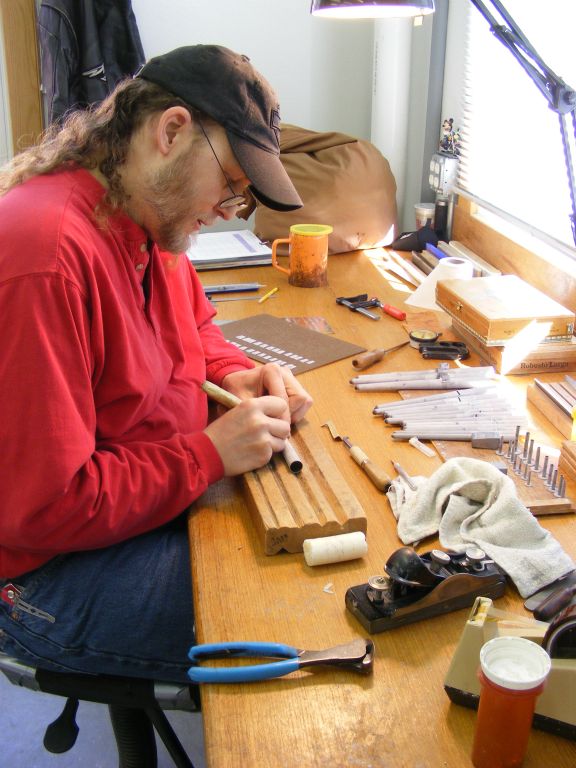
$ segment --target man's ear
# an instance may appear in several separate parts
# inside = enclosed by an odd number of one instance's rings
[[[158,121],[155,127],[155,138],[159,149],[162,154],[168,155],[175,145],[185,137],[189,136],[193,124],[191,116],[188,110],[184,107],[179,106],[175,106],[167,109],[159,115]]]

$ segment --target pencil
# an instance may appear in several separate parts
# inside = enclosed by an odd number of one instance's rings
[[[262,296],[258,301],[259,304],[264,302],[279,290],[279,288],[278,287],[274,287],[269,291]]]
[[[206,380],[201,387],[208,396],[216,402],[226,407],[231,408],[241,403],[241,399],[232,393]]]
[[[212,399],[225,407],[232,408],[241,403],[241,399],[232,393],[211,382],[205,381],[201,386],[204,392]],[[303,464],[299,456],[291,443],[287,440],[284,448],[282,454],[287,465],[292,473],[297,474],[302,470]]]

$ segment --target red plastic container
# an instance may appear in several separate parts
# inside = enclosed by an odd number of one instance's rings
[[[525,755],[532,723],[536,700],[544,687],[544,682],[532,689],[524,690],[513,690],[502,687],[491,682],[480,669],[478,675],[482,686],[472,756],[472,762],[475,768],[516,768],[522,765]]]
[[[480,656],[481,666],[478,672],[481,689],[471,762],[477,768],[517,768],[522,765],[527,747],[537,698],[542,691],[550,668],[550,658],[542,648],[532,641],[516,637],[498,637],[483,645]]]

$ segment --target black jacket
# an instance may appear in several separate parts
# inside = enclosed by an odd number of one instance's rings
[[[42,0],[39,11],[38,30],[40,49],[42,87],[44,98],[46,125],[59,119],[71,108],[82,108],[100,101],[110,93],[119,80],[136,73],[145,61],[144,54],[135,17],[131,7],[131,0]]]

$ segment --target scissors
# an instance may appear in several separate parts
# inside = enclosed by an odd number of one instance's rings
[[[337,666],[367,675],[372,673],[374,654],[374,643],[368,639],[359,639],[321,651],[308,651],[299,649],[280,643],[252,642],[232,642],[198,645],[191,648],[188,654],[190,660],[194,663],[209,659],[249,657],[256,658],[278,658],[283,660],[259,664],[224,668],[202,667],[195,664],[188,671],[189,678],[196,683],[232,683],[262,680],[280,677],[307,666],[318,665],[330,665]]]

